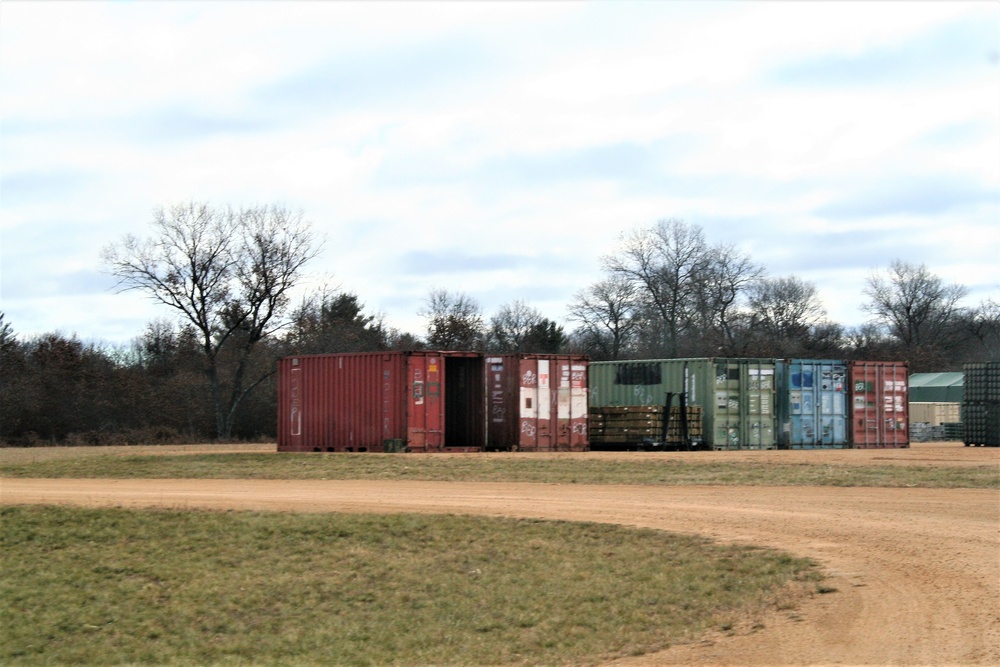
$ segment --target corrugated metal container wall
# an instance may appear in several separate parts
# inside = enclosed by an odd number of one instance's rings
[[[966,445],[1000,446],[1000,361],[964,364],[963,368],[965,375],[965,391],[962,404],[963,440]]]
[[[589,368],[590,406],[664,405],[667,393],[678,394],[684,391],[688,405],[702,405],[704,444],[715,449],[773,449],[777,447],[776,385],[775,379],[776,362],[772,359],[697,358],[689,359],[591,362]]]
[[[480,451],[485,443],[485,425],[483,417],[482,357],[472,353],[419,351],[414,352],[360,353],[298,356],[279,359],[278,400],[278,451],[383,451],[407,448],[413,451]]]
[[[789,359],[778,362],[778,411],[781,430],[779,441],[782,447],[792,449],[845,448],[849,446],[847,430],[846,402],[847,392],[847,363],[841,360],[821,360]]]
[[[908,394],[907,390],[908,362],[849,361],[848,370],[851,395],[851,448],[909,448],[908,421]]]
[[[485,363],[487,376],[486,381],[489,406],[487,448],[495,450],[548,451],[584,451],[589,448],[587,428],[588,407],[587,403],[588,369],[588,358],[583,356],[522,354],[486,357]]]

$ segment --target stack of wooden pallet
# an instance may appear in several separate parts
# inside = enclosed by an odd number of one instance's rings
[[[589,435],[591,445],[626,445],[650,442],[677,445],[684,444],[683,425],[681,419],[681,412],[679,406],[672,406],[666,432],[666,439],[664,443],[664,406],[594,406],[589,409],[590,424]],[[687,406],[688,436],[694,440],[702,440],[702,406]]]
[[[687,434],[689,439],[694,442],[703,442],[703,411],[700,405],[686,406],[687,418]],[[667,444],[684,444],[684,437],[681,410],[680,406],[671,406],[666,440]]]

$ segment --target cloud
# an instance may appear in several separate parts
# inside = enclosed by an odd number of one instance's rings
[[[692,149],[693,139],[675,138],[666,140],[654,140],[644,144],[625,142],[531,153],[519,151],[513,151],[498,155],[486,155],[478,159],[450,160],[414,154],[396,154],[380,164],[374,176],[376,187],[388,187],[439,184],[472,184],[476,187],[492,190],[507,188],[522,190],[542,189],[557,184],[596,181],[614,182],[630,190],[663,187],[666,164],[679,154]]]
[[[385,105],[385,109],[397,114],[400,108],[418,103],[425,112],[430,107],[445,105],[467,96],[496,64],[476,41],[467,37],[452,36],[444,40],[403,44],[387,49],[366,50],[360,49],[350,53],[337,53],[335,57],[309,66],[259,87],[250,95],[252,106],[266,109],[287,120],[305,115],[321,114],[332,115]]]
[[[71,197],[77,194],[94,180],[90,174],[75,170],[43,170],[21,171],[3,175],[0,185],[0,199],[5,207],[16,207],[29,205],[38,202],[52,201],[54,199]]]
[[[525,266],[530,260],[522,255],[508,254],[491,254],[475,255],[461,249],[456,249],[449,251],[414,251],[403,253],[395,267],[405,274],[423,276],[470,272],[474,273],[516,269]]]
[[[36,280],[9,280],[1,278],[4,301],[26,301],[41,298],[56,296],[71,298],[107,294],[115,288],[115,279],[94,269],[80,269],[61,273],[32,271],[31,261],[24,262],[4,263],[13,265],[4,269],[5,276],[10,271],[17,271],[24,275],[35,276]]]
[[[823,296],[851,305],[867,271],[896,257],[919,262],[959,283],[1000,284],[996,262],[1000,135],[996,32],[1000,15],[994,4],[956,3],[487,3],[7,3],[0,26],[0,102],[3,106],[2,251],[5,310],[28,332],[73,325],[103,335],[109,321],[133,316],[137,333],[152,306],[135,307],[132,294],[96,294],[100,247],[147,221],[154,206],[192,199],[232,205],[279,202],[302,209],[329,242],[308,271],[331,274],[395,326],[423,328],[414,315],[432,287],[457,287],[482,302],[486,312],[519,297],[554,318],[578,290],[601,277],[601,262],[622,231],[674,216],[702,226],[711,242],[736,243],[775,275],[794,273],[818,283]]]
[[[172,143],[194,141],[216,137],[220,135],[247,135],[268,131],[274,124],[254,118],[199,112],[201,111],[178,108],[166,109],[122,119],[113,125],[119,132],[122,128],[133,134],[137,140],[144,142],[157,142]]]
[[[942,216],[958,209],[966,209],[983,205],[994,207],[1000,204],[1000,191],[971,182],[944,175],[935,177],[925,176],[902,179],[898,177],[882,179],[873,178],[873,183],[864,187],[856,188],[849,194],[815,210],[816,215],[826,218],[851,219],[880,217],[898,215]]]
[[[765,80],[773,84],[806,88],[832,86],[840,87],[901,86],[926,85],[934,81],[954,81],[977,75],[987,68],[995,67],[991,54],[995,53],[997,40],[996,25],[975,16],[944,23],[908,39],[901,39],[855,51],[837,52],[805,57],[795,62],[776,67],[765,75]]]
[[[972,144],[978,142],[988,142],[996,132],[996,125],[992,125],[981,119],[975,119],[943,124],[929,131],[918,140],[919,144],[938,149],[951,146]]]
[[[624,182],[647,181],[660,175],[660,152],[654,141],[647,145],[628,143],[594,146],[576,150],[556,151],[541,155],[508,155],[489,159],[480,164],[475,177],[482,182],[523,187],[544,187],[556,182],[602,180]]]

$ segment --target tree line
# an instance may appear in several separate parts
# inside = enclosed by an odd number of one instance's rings
[[[964,286],[946,283],[924,266],[897,260],[866,278],[863,307],[872,320],[855,328],[829,321],[815,285],[791,275],[774,277],[733,244],[708,242],[701,227],[674,218],[635,228],[622,236],[621,243],[601,260],[601,278],[580,290],[568,305],[570,331],[522,299],[509,301],[487,317],[473,295],[433,288],[417,312],[427,324],[421,335],[388,326],[383,315],[368,312],[357,294],[326,285],[292,304],[291,294],[321,246],[302,214],[277,206],[224,209],[194,202],[156,210],[148,237],[129,235],[103,249],[102,264],[121,289],[137,291],[158,302],[170,317],[148,323],[144,331],[127,345],[107,345],[52,332],[22,341],[0,312],[0,437],[6,445],[164,443],[274,438],[276,426],[275,360],[293,354],[429,349],[588,355],[593,360],[696,357],[821,358],[909,361],[913,372],[955,370],[966,362],[1000,358],[1000,303],[988,298],[972,308],[962,304],[969,292]]]

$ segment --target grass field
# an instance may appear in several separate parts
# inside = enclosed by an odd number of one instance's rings
[[[597,524],[447,516],[309,515],[237,512],[104,510],[25,506],[0,508],[3,567],[0,571],[0,664],[15,665],[414,665],[591,664],[617,656],[646,653],[715,630],[751,623],[761,609],[793,605],[798,595],[824,591],[813,563],[764,549],[716,545],[699,538]]]
[[[671,460],[592,460],[572,458],[491,457],[471,455],[462,457],[367,454],[328,454],[222,453],[178,456],[147,455],[139,456],[96,456],[0,464],[0,475],[11,477],[168,478],[337,479],[355,479],[606,484],[703,485],[732,484],[778,486],[796,485],[952,488],[1000,488],[1000,466],[828,465],[823,464],[705,460],[697,462]]]
[[[766,549],[717,545],[705,539],[599,524],[448,516],[316,514],[60,508],[0,506],[0,665],[514,665],[597,664],[619,656],[647,653],[715,631],[752,630],[769,609],[794,609],[803,596],[828,592],[817,564]],[[282,454],[267,452],[107,455],[88,447],[86,452],[1,452],[0,475],[7,477],[422,480],[578,484],[939,487],[1000,488],[998,465],[890,465],[762,460],[619,458],[448,456],[357,454]]]

